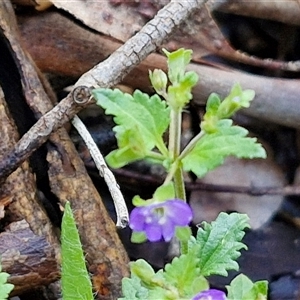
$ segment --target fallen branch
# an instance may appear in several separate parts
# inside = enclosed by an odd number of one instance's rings
[[[106,60],[93,68],[82,76],[75,85],[75,87],[80,86],[95,87],[99,86],[104,87],[108,87],[113,86],[119,82],[139,63],[158,47],[171,33],[178,26],[194,11],[204,4],[205,0],[195,0],[186,2],[172,1],[160,11],[154,19],[147,23],[143,29],[123,45]],[[70,93],[64,100],[38,120],[36,124],[22,137],[14,149],[4,157],[0,164],[0,177],[2,180],[10,174],[14,170],[40,146],[46,141],[51,133],[56,130],[68,121],[84,107],[74,102]]]
[[[208,4],[211,10],[217,10],[225,12],[230,13],[252,17],[272,20],[288,24],[296,25],[300,25],[300,21],[299,17],[300,9],[299,0],[281,1],[269,1],[261,0],[257,1],[239,0],[240,1],[231,0],[227,1],[211,0]]]
[[[97,57],[101,60],[108,56],[122,44],[107,37],[93,33],[76,25],[66,18],[58,14],[52,13],[48,14],[44,14],[31,18],[30,22],[22,18],[21,25],[22,35],[28,49],[40,68],[46,72],[51,72],[76,77],[97,62]],[[299,79],[286,79],[270,78],[263,76],[258,76],[252,75],[227,68],[218,68],[209,66],[202,64],[191,64],[191,68],[201,76],[198,84],[193,91],[195,104],[204,105],[209,94],[215,91],[224,97],[231,88],[234,83],[240,82],[243,88],[251,88],[255,90],[256,96],[250,107],[242,112],[260,119],[287,126],[297,128],[300,126],[300,120],[298,116],[300,109],[300,100],[298,96],[300,93]],[[166,59],[161,55],[155,54],[151,54],[130,72],[130,74],[124,78],[124,83],[136,89],[137,88],[147,92],[153,92],[148,77],[148,70],[156,68],[161,69],[166,69]],[[68,31],[66,43],[67,50],[70,55],[65,57],[64,52],[55,46],[58,33]],[[30,39],[33,36],[40,41],[41,48],[36,48],[30,47],[28,41],[35,45],[35,41]],[[78,54],[85,50],[81,47],[86,43],[88,46],[87,54],[79,59]],[[48,61],[45,56],[45,50],[53,54],[57,59]],[[40,28],[40,31],[33,31],[34,28]]]

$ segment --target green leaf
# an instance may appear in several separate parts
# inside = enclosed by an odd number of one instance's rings
[[[134,243],[144,243],[147,239],[147,237],[145,233],[143,232],[139,232],[133,231],[131,235],[131,242]]]
[[[225,120],[218,121],[218,130],[214,133],[207,133],[198,141],[193,149],[182,160],[184,171],[191,171],[199,177],[203,177],[208,171],[213,169],[222,164],[223,164],[225,158],[232,155],[241,158],[266,158],[266,153],[263,147],[258,143],[256,138],[252,138],[246,137],[248,131],[242,127],[236,126],[232,126],[232,120],[225,119]]]
[[[169,109],[164,100],[163,102],[157,94],[151,97],[137,89],[133,95],[123,93],[117,89],[113,90],[100,88],[92,91],[98,105],[104,108],[106,114],[114,115],[114,120],[117,125],[114,129],[118,143],[119,149],[115,150],[111,155],[108,155],[108,163],[113,167],[118,167],[123,166],[133,161],[144,158],[156,146],[162,154],[167,156],[168,151],[163,141],[162,136],[169,125],[170,119]]]
[[[131,278],[123,278],[122,283],[122,292],[124,297],[118,300],[131,300],[144,299],[155,300],[159,299],[164,300],[175,299],[168,296],[173,293],[164,287],[164,281],[162,277],[162,271],[157,272],[156,274],[149,269],[149,265],[143,260],[139,260],[137,264],[137,272],[139,267],[141,267],[142,272],[138,272],[138,276],[132,268],[131,269]],[[132,267],[135,268],[134,263],[131,263],[131,267]],[[144,277],[143,270],[147,273]]]
[[[138,195],[135,195],[132,200],[132,204],[135,206],[146,206],[150,203],[149,202],[143,199]]]
[[[167,98],[168,102],[172,108],[176,110],[181,109],[186,105],[187,105],[192,98],[192,94],[191,91],[192,89],[196,84],[198,80],[198,75],[194,72],[191,71],[184,74],[181,81],[178,83],[169,86],[168,89],[168,96]]]
[[[72,211],[70,207],[70,203],[68,202],[66,203],[62,222],[61,245],[62,253],[61,251],[62,259],[62,271],[61,275],[62,289],[63,299],[67,300],[71,299],[74,300],[79,299],[90,300],[94,299],[92,290],[92,286],[90,278],[86,268],[84,256],[78,232]]]
[[[199,264],[199,260],[196,255],[197,251],[199,251],[199,247],[197,246],[191,249],[187,254],[183,254],[179,257],[175,257],[170,264],[165,265],[165,270],[164,277],[167,283],[177,288],[179,293],[182,298],[185,297],[190,298],[196,294],[200,291],[208,288],[208,283],[200,274]],[[195,280],[199,284],[201,281],[201,285],[195,287]]]
[[[247,108],[250,106],[250,102],[254,99],[256,93],[252,90],[245,90],[243,91],[240,85],[241,84],[235,84],[232,88],[230,93],[222,102],[219,107],[218,111],[218,115],[220,119],[229,118],[237,111],[242,108]]]
[[[192,234],[191,228],[188,226],[176,226],[175,230],[175,234],[178,240],[182,242],[188,242]]]
[[[131,262],[130,265],[131,274],[132,274],[136,276],[141,280],[143,284],[148,285],[152,280],[155,274],[154,270],[153,269],[149,263],[148,263],[143,259],[139,259],[134,262]]]
[[[106,161],[111,167],[116,168],[120,168],[129,163],[133,161],[139,160],[144,158],[147,156],[148,150],[147,146],[144,140],[140,134],[138,128],[126,129],[118,126],[114,128],[118,142],[119,149],[111,151],[106,157]]]
[[[240,242],[244,236],[244,229],[250,227],[248,223],[248,215],[235,213],[229,214],[221,212],[215,221],[210,224],[203,222],[202,224],[203,228],[199,228],[197,234],[196,241],[194,240],[190,243],[190,247],[196,244],[200,246],[200,250],[198,254],[200,260],[199,264],[201,275],[206,276],[213,274],[225,276],[228,275],[227,270],[238,270],[238,264],[235,260],[240,256],[239,250],[243,249],[247,249],[246,245]]]
[[[212,93],[209,97],[207,101],[206,108],[206,112],[203,118],[205,119],[201,122],[201,129],[208,133],[213,133],[217,131],[217,124],[219,120],[218,114],[218,110],[221,103],[221,100],[218,94],[214,93]]]
[[[149,293],[148,289],[142,286],[141,281],[139,278],[133,275],[131,278],[123,278],[122,281],[122,292],[123,296],[122,298],[118,298],[118,300],[131,300],[144,299],[148,299],[148,295]]]
[[[268,285],[267,281],[260,281],[253,283],[248,277],[243,274],[239,274],[238,276],[234,278],[229,286],[226,286],[228,293],[227,299],[230,300],[267,300]]]
[[[9,274],[5,272],[1,272],[2,268],[1,263],[0,266],[0,299],[7,299],[11,291],[13,290],[14,286],[13,284],[7,283],[7,280],[10,275]]]
[[[157,201],[163,202],[170,199],[174,199],[175,197],[175,191],[173,182],[170,182],[170,183],[162,185],[156,189],[156,190],[153,195],[153,199]]]
[[[168,76],[171,83],[174,84],[181,82],[184,76],[186,66],[188,65],[191,59],[192,54],[192,50],[186,50],[183,48],[181,48],[177,50],[170,53],[165,49],[163,49],[163,51],[167,57],[168,59],[167,64],[168,62]]]
[[[201,123],[201,129],[208,133],[213,133],[217,131],[217,124],[219,120],[231,118],[230,117],[241,108],[246,108],[250,106],[250,102],[254,99],[255,93],[253,90],[243,90],[239,84],[235,84],[231,90],[230,94],[221,102],[218,94],[213,93],[209,96],[206,107],[206,112],[203,119],[205,119]]]

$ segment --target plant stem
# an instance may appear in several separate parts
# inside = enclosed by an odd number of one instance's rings
[[[181,136],[182,109],[175,110],[171,108],[171,117],[169,133],[169,147],[170,157],[172,158],[173,162],[169,175],[172,176],[174,173],[174,182],[175,192],[176,198],[181,199],[186,202],[185,186],[184,183],[182,171],[182,166],[180,161],[178,158],[180,154]],[[185,241],[180,241],[181,249],[181,254],[186,254],[188,251],[188,243]],[[166,180],[170,180],[171,177],[167,176]]]
[[[160,141],[157,141],[156,146],[157,148],[161,153],[164,157],[168,157],[168,150],[165,144],[164,143],[163,138],[162,140],[162,137]]]
[[[181,135],[182,110],[180,109],[174,110],[176,109],[171,108],[171,117],[169,135],[169,149],[170,155],[175,164],[174,180],[175,192],[176,197],[185,201],[186,201],[184,182],[182,173],[182,169],[181,165],[178,159],[180,153]],[[177,160],[179,163],[176,163]]]
[[[147,158],[150,158],[160,162],[164,161],[165,157],[165,156],[160,153],[154,151],[150,151],[147,155]]]
[[[191,152],[199,140],[205,135],[205,131],[203,130],[193,138],[184,149],[181,153],[178,158],[180,161]]]

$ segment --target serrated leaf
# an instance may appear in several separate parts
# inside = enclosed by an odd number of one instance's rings
[[[138,259],[137,261],[130,263],[131,277],[137,277],[140,281],[140,286],[146,288],[148,293],[147,297],[142,299],[154,299],[152,300],[161,299],[169,299],[167,295],[171,292],[166,287],[166,282],[162,270],[155,273],[152,267],[146,261],[142,259]],[[138,288],[136,296],[141,294],[141,292],[145,295],[143,288]]]
[[[142,283],[147,285],[151,282],[153,277],[154,277],[155,273],[153,269],[149,263],[148,263],[143,259],[139,259],[134,262],[131,262],[130,265],[131,274],[132,274],[138,277],[142,282]]]
[[[168,127],[170,122],[169,109],[164,101],[163,102],[157,94],[151,97],[137,89],[133,95],[123,93],[117,89],[113,90],[107,89],[97,89],[92,92],[96,100],[97,104],[104,108],[106,114],[114,115],[114,120],[117,125],[114,129],[120,150],[114,151],[113,160],[110,156],[110,161],[119,167],[135,160],[143,158],[150,151],[156,146],[163,154],[167,154],[167,149],[163,142],[162,135]]]
[[[148,299],[148,293],[149,295],[148,289],[142,286],[141,281],[139,278],[133,275],[131,278],[123,278],[122,281],[122,292],[123,296],[122,298],[118,298],[118,300],[133,300],[144,299]]]
[[[236,126],[231,126],[232,122],[231,120],[222,120],[218,122],[218,130],[214,133],[208,133],[203,136],[188,155],[182,159],[183,167],[184,171],[191,171],[199,177],[203,177],[207,172],[215,168],[223,163],[225,158],[229,156],[235,156],[239,158],[266,158],[266,153],[263,147],[258,143],[256,138],[252,138],[246,137],[248,131],[242,127]]]
[[[61,245],[62,265],[61,279],[63,299],[67,300],[71,299],[74,300],[78,299],[91,300],[93,299],[92,285],[86,268],[84,256],[78,232],[72,211],[70,207],[70,203],[68,202],[66,203],[62,222]]]
[[[202,224],[203,228],[198,229],[196,240],[196,244],[200,246],[200,250],[198,254],[200,260],[199,264],[201,275],[206,276],[213,274],[227,276],[228,274],[227,270],[238,270],[238,264],[235,260],[240,256],[240,249],[247,249],[247,246],[241,242],[241,241],[245,234],[244,229],[250,227],[248,223],[248,215],[235,213],[229,214],[221,212],[215,221],[210,224],[203,222]],[[195,244],[194,239],[191,245]]]
[[[267,281],[260,281],[253,283],[248,277],[243,274],[240,274],[232,280],[229,286],[226,286],[228,293],[227,299],[230,300],[267,300],[267,297],[268,285]]]
[[[199,260],[196,255],[199,250],[198,246],[194,246],[187,254],[183,254],[179,257],[175,257],[172,262],[166,265],[165,268],[164,277],[167,283],[172,285],[176,287],[179,293],[183,297],[192,297],[195,293],[194,287],[194,282],[197,278],[201,277],[200,274],[199,265],[198,267]],[[198,286],[199,290],[205,289],[209,287],[207,281],[205,286]]]

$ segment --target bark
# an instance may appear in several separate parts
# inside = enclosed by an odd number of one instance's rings
[[[0,233],[0,250],[2,270],[10,274],[8,282],[14,284],[14,289],[11,294],[11,296],[21,294],[32,289],[36,289],[44,285],[48,285],[53,282],[59,279],[60,275],[60,269],[57,263],[53,246],[46,240],[44,236],[39,236],[33,233],[25,219],[20,221],[14,222],[7,227],[5,232]]]
[[[0,233],[0,249],[2,269],[10,274],[9,282],[16,285],[12,294],[18,294],[28,290],[34,287],[49,284],[59,278],[59,268],[57,262],[59,254],[59,246],[55,231],[44,210],[41,206],[36,189],[35,179],[29,167],[28,162],[24,162],[20,167],[7,178],[5,182],[0,188],[0,194],[1,198],[10,197],[10,203],[5,210],[5,219],[10,221],[14,220],[5,232]],[[11,149],[17,141],[19,136],[13,120],[8,111],[2,90],[0,88],[0,128],[6,129],[1,131],[1,139],[0,160],[4,154]]]
[[[114,41],[107,37],[96,34],[84,29],[61,15],[54,13],[49,14],[44,14],[28,20],[24,18],[19,19],[24,43],[41,69],[48,72],[53,72],[70,76],[78,76],[97,62],[97,57],[102,60],[109,55],[122,44]],[[297,96],[299,92],[299,80],[293,79],[282,79],[268,78],[264,76],[257,76],[232,70],[228,68],[224,68],[209,66],[202,64],[191,64],[191,68],[200,75],[199,83],[194,90],[194,101],[198,104],[204,104],[209,94],[213,91],[225,96],[235,82],[240,82],[243,88],[252,88],[256,91],[256,96],[250,107],[242,113],[276,123],[297,128],[300,124],[297,112],[300,110],[300,102]],[[138,88],[147,91],[152,92],[147,73],[149,69],[159,68],[166,69],[165,59],[162,55],[151,54],[134,69],[129,75],[125,77],[124,82],[134,88]],[[61,30],[65,30],[69,33],[65,44],[65,48],[61,50],[56,46],[58,34]],[[41,40],[40,47],[31,47],[36,42],[30,42],[30,37],[33,33],[38,40]],[[88,45],[88,51],[86,56],[78,57],[78,53],[81,53],[84,44]],[[45,54],[50,52],[58,58],[55,60],[47,60]],[[38,32],[33,31],[36,26],[42,29]],[[69,52],[68,56],[63,55],[64,50]],[[55,21],[56,26],[53,25]]]
[[[89,270],[92,275],[93,285],[99,299],[115,299],[121,295],[121,279],[128,274],[128,257],[118,237],[115,226],[105,208],[99,195],[85,169],[84,165],[79,156],[65,129],[60,128],[50,136],[51,146],[48,147],[49,179],[52,191],[63,205],[68,199],[74,212],[86,257]],[[1,9],[1,27],[11,46],[19,71],[26,102],[37,118],[43,115],[53,107],[52,102],[44,89],[45,85],[49,91],[49,86],[44,79],[42,83],[33,63],[20,46],[18,42],[18,34],[16,30],[16,24],[13,20],[13,10],[6,4]],[[29,207],[25,212],[33,217],[33,223],[41,220],[36,209]],[[17,206],[15,213],[20,213],[22,207]],[[20,174],[16,174],[16,180],[22,181]],[[62,111],[55,116],[55,120],[60,118]],[[47,122],[43,124],[50,135]],[[20,198],[16,203],[22,205]],[[39,228],[46,229],[41,224]],[[2,186],[5,188],[6,183]]]
[[[253,17],[272,20],[288,24],[296,25],[300,25],[300,21],[299,17],[300,9],[299,0],[277,1],[267,1],[263,0],[255,1],[242,0],[236,1],[237,0],[221,1],[224,3],[219,3],[219,1],[211,0],[208,6],[212,9],[216,9],[224,12]]]

